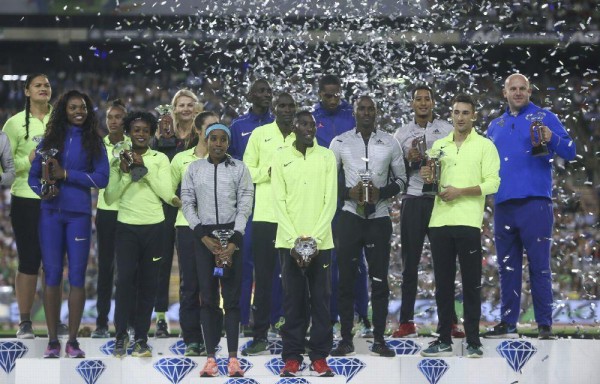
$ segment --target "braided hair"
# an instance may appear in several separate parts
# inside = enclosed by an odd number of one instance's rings
[[[29,139],[29,124],[30,126],[29,117],[31,108],[31,104],[30,97],[26,95],[25,104],[25,122],[24,126],[26,131],[25,140]],[[44,77],[48,80],[48,75],[41,73],[32,73],[27,76],[25,83],[25,89],[29,88],[33,80],[38,77]]]
[[[44,137],[42,148],[44,150],[55,148],[61,151],[64,149],[64,144],[67,128],[70,124],[68,121],[66,112],[69,99],[75,97],[83,99],[87,107],[87,116],[82,126],[82,144],[90,159],[100,155],[103,146],[101,137],[98,131],[98,120],[91,100],[88,95],[76,90],[70,90],[62,95],[56,103],[50,117]]]

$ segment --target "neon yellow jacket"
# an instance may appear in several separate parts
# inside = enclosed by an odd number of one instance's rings
[[[118,201],[111,204],[107,204],[104,198],[104,193],[105,189],[99,189],[98,192],[97,209],[107,210],[114,211],[118,211],[119,207]],[[105,146],[107,153],[110,164],[114,158],[112,153],[114,146],[110,141],[109,137],[108,135],[103,138],[103,142]],[[131,139],[124,135],[124,141],[131,143]]]
[[[291,249],[299,236],[310,236],[316,239],[319,250],[333,249],[333,242],[331,224],[336,211],[337,195],[337,169],[335,157],[332,151],[317,144],[315,139],[314,147],[307,148],[305,156],[293,146],[285,148],[275,154],[272,165],[271,176],[271,183],[277,221],[276,248],[282,248]]]
[[[442,152],[441,160],[442,166],[440,187],[449,185],[460,188],[479,186],[482,192],[482,196],[461,196],[452,201],[444,202],[440,197],[436,196],[429,227],[434,227],[463,225],[480,228],[483,220],[485,196],[496,193],[500,183],[499,171],[500,163],[499,156],[495,146],[491,141],[473,130],[458,149],[453,139],[453,132],[444,138],[435,141],[429,154],[436,154]]]
[[[251,134],[243,156],[243,160],[249,170],[253,182],[256,186],[255,195],[255,201],[253,221],[276,223],[276,218],[272,200],[271,181],[269,174],[269,169],[271,168],[272,158],[275,153],[283,148],[291,146],[295,139],[295,133],[290,133],[285,139],[276,122],[258,127]]]
[[[43,121],[41,121],[30,114],[29,121],[29,134],[28,139],[25,139],[26,134],[25,123],[25,111],[19,112],[6,121],[3,130],[9,138],[10,144],[15,166],[16,177],[11,187],[11,191],[12,195],[25,198],[39,199],[39,196],[30,189],[28,182],[29,172],[31,165],[29,158],[30,154],[42,140],[45,132],[45,127],[49,120],[52,110],[51,106]]]
[[[171,161],[171,172],[172,190],[175,194],[183,178],[188,167],[192,162],[202,158],[195,156],[195,147],[176,154]],[[181,208],[179,208],[174,227],[181,226],[189,227],[189,224],[185,217]]]
[[[145,166],[148,168],[148,173],[137,182],[132,182],[130,173],[125,173],[120,170],[118,159],[112,159],[109,182],[104,194],[106,203],[112,204],[118,201],[119,209],[117,220],[122,223],[136,225],[146,225],[159,223],[164,221],[164,216],[161,199],[172,206],[172,200],[175,196],[172,190],[170,164],[167,156],[160,152],[149,149],[142,155]]]

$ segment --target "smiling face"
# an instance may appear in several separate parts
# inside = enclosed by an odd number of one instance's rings
[[[455,131],[461,134],[468,134],[471,130],[476,119],[476,115],[471,104],[463,102],[457,102],[453,104],[452,111],[452,118],[453,124]]]
[[[38,76],[33,78],[29,85],[25,88],[25,95],[30,98],[31,102],[36,103],[48,103],[52,94],[52,90],[48,78],[44,76]]]
[[[106,125],[108,130],[110,134],[123,134],[123,120],[125,116],[125,112],[123,108],[117,107],[111,107],[108,111],[106,117]]]
[[[221,129],[213,129],[209,134],[207,138],[208,153],[212,161],[216,163],[221,161],[226,155],[227,150],[229,145],[229,137],[225,131]]]
[[[316,132],[316,126],[314,118],[310,113],[303,113],[297,117],[295,121],[294,132],[296,136],[296,141],[300,143],[306,147],[312,147],[314,144],[314,140]]]
[[[129,135],[131,139],[133,149],[139,149],[148,147],[152,136],[151,129],[150,125],[146,121],[139,119],[132,121],[130,125]]]
[[[173,112],[175,116],[176,121],[183,123],[191,122],[194,118],[196,101],[192,98],[188,96],[181,96],[177,98],[175,103]]]
[[[87,107],[83,98],[79,97],[72,97],[68,99],[66,107],[67,120],[71,125],[78,126],[82,126],[86,119],[88,114]]]
[[[503,94],[509,105],[511,112],[515,113],[519,111],[525,106],[529,104],[530,99],[532,92],[528,79],[524,76],[519,74],[513,74],[506,79]]]
[[[413,99],[412,104],[411,104],[417,118],[431,120],[434,102],[429,91],[425,89],[419,89],[415,91]]]

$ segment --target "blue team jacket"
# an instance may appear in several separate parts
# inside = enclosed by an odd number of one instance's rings
[[[253,113],[251,108],[249,112],[233,120],[233,121],[230,127],[231,135],[231,143],[227,152],[235,159],[242,160],[251,132],[256,128],[273,122],[275,118],[271,111],[267,111],[265,114],[259,115]]]
[[[313,107],[313,113],[316,123],[316,136],[318,144],[326,148],[329,148],[329,146],[334,137],[352,129],[356,126],[355,118],[354,118],[352,106],[347,102],[342,100],[340,104],[335,111],[331,112],[323,108],[320,102]]]
[[[103,144],[99,155],[90,160],[82,144],[82,131],[80,127],[72,126],[67,128],[64,149],[55,156],[67,173],[67,179],[58,181],[59,194],[54,198],[41,201],[41,209],[52,209],[80,213],[91,214],[91,195],[90,188],[104,189],[108,184],[109,172],[109,165],[106,150]],[[30,170],[28,181],[31,188],[36,194],[40,195],[42,170],[41,165],[41,157],[37,152]],[[41,148],[42,142],[37,147]]]
[[[491,122],[487,131],[487,135],[496,146],[500,157],[500,175],[501,181],[499,189],[495,196],[495,205],[508,200],[530,197],[543,197],[552,198],[552,160],[555,154],[568,161],[573,160],[576,155],[575,143],[570,137],[556,115],[530,102],[527,106],[523,107],[516,116],[512,116],[508,107],[505,113]],[[530,134],[530,127],[533,120],[539,120],[553,132],[552,137],[548,144],[549,155],[538,157],[531,156],[532,145]]]

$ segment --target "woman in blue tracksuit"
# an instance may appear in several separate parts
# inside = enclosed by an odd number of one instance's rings
[[[46,289],[44,293],[44,304],[49,340],[48,346],[44,354],[44,358],[59,358],[61,347],[57,337],[57,320],[59,316],[61,301],[60,283],[62,278],[64,254],[68,257],[70,291],[68,300],[69,314],[69,339],[65,349],[66,357],[82,358],[86,355],[80,348],[76,338],[81,320],[85,301],[84,282],[90,247],[91,231],[91,197],[90,188],[104,188],[108,184],[109,166],[106,151],[97,130],[98,121],[90,98],[85,94],[75,90],[71,90],[60,97],[52,112],[42,141],[38,146],[30,171],[28,181],[32,190],[42,198],[39,228],[39,236],[42,247],[42,262],[46,278]],[[51,161],[49,177],[55,181],[59,192],[56,196],[46,194],[42,187],[42,157],[39,152],[57,148],[58,152]]]

